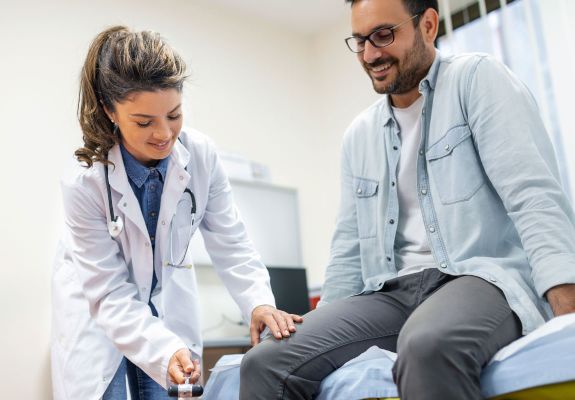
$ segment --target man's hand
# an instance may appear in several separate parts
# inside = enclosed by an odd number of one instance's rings
[[[546,292],[546,296],[549,303],[550,304],[555,316],[557,316],[575,312],[575,284],[564,284],[553,287]]]
[[[192,355],[190,350],[186,348],[182,348],[175,352],[170,359],[168,367],[168,373],[171,381],[176,384],[183,384],[187,376],[190,376],[190,383],[196,383],[200,376],[200,368],[198,359],[192,361],[191,356]]]
[[[304,320],[301,316],[287,313],[269,305],[259,305],[252,312],[250,327],[251,344],[254,346],[260,342],[260,333],[265,329],[266,325],[277,340],[289,337],[291,333],[296,332],[295,323],[300,323]]]

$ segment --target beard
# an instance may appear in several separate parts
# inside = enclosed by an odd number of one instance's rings
[[[406,52],[404,59],[401,61],[394,57],[388,57],[379,59],[369,64],[364,64],[364,68],[372,80],[372,84],[375,91],[380,94],[391,94],[396,95],[403,94],[408,92],[418,85],[421,80],[425,77],[433,60],[433,58],[427,50],[420,30],[416,28],[416,32],[413,44],[410,49]],[[374,68],[387,63],[390,63],[397,68],[397,75],[394,80],[386,84],[379,80],[373,77],[369,73],[369,68]]]

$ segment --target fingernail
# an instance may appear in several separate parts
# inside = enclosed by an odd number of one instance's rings
[[[284,336],[285,335],[289,336],[290,334],[291,333],[287,330],[285,330],[284,332]]]
[[[276,337],[281,337],[282,336],[280,331],[277,331],[276,333]]]

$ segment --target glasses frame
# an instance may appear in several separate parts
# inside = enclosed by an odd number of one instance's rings
[[[357,35],[348,37],[344,39],[345,42],[350,51],[357,54],[361,53],[365,51],[365,42],[369,41],[373,47],[377,48],[381,48],[386,47],[390,45],[394,42],[395,38],[395,30],[410,21],[416,18],[421,16],[421,12],[412,16],[408,19],[397,24],[391,27],[384,27],[376,29],[366,36]],[[391,41],[383,45],[377,45],[373,40],[372,36],[384,30],[389,30],[391,34]],[[350,44],[354,40],[356,41],[361,40],[364,47],[358,51],[354,50]]]

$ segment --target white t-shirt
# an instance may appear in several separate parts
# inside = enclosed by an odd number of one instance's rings
[[[421,117],[424,99],[421,95],[413,104],[406,108],[392,108],[394,116],[400,127],[401,151],[397,176],[397,186],[399,205],[399,214],[397,230],[394,248],[396,267],[400,276],[418,272],[424,269],[437,267],[431,252],[422,216],[417,194],[417,158],[421,133]]]

